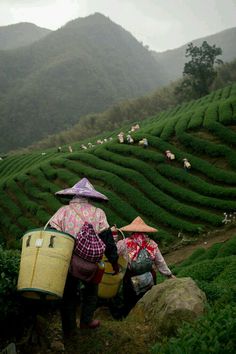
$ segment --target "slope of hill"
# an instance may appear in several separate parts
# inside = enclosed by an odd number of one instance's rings
[[[26,146],[45,136],[67,128],[78,121],[81,116],[91,112],[101,111],[122,99],[139,96],[151,91],[162,84],[162,77],[157,63],[148,50],[129,33],[101,14],[97,14],[72,21],[60,29],[51,33],[45,38],[27,47],[11,51],[0,52],[0,117],[1,131],[5,132],[0,142],[0,150],[4,152],[10,149]]]
[[[99,191],[107,195],[110,200],[104,207],[110,223],[120,226],[129,222],[138,215],[159,229],[158,238],[163,247],[180,242],[182,239],[195,240],[198,236],[222,226],[223,213],[236,213],[236,84],[223,89],[215,91],[199,100],[182,105],[151,118],[142,123],[142,129],[134,134],[135,144],[131,145],[108,142],[82,152],[79,143],[73,145],[74,153],[60,153],[49,151],[45,154],[38,153],[10,156],[1,161],[0,186],[0,210],[2,215],[0,233],[2,240],[9,245],[21,236],[26,229],[43,225],[62,203],[54,196],[54,192],[66,186],[75,184],[78,179],[87,176]],[[176,160],[170,163],[165,160],[164,153],[168,148],[176,155]],[[145,136],[149,141],[149,149],[143,149],[137,142]],[[189,172],[183,170],[183,160],[186,156],[193,166]]]
[[[44,37],[49,34],[51,30],[44,28],[42,28],[30,23],[19,23],[14,25],[2,26],[0,28],[0,50],[6,50],[15,49],[20,47],[29,45],[38,40]]]
[[[164,80],[165,84],[175,80],[181,77],[183,72],[184,64],[186,61],[185,55],[187,44],[186,44],[178,48],[162,52],[158,52],[152,51],[153,55],[163,70]],[[223,52],[221,59],[225,62],[233,61],[236,57],[236,49],[235,45],[236,31],[236,27],[234,27],[212,35],[198,39],[192,41],[193,44],[199,46],[201,45],[203,41],[207,41],[211,45],[215,44],[217,46],[221,47]]]
[[[109,129],[111,132],[117,129],[121,124],[129,126],[136,123],[137,121],[141,122],[151,116],[159,114],[160,112],[171,108],[186,101],[186,97],[180,97],[176,92],[176,88],[179,84],[179,80],[163,88],[156,90],[152,94],[137,98],[136,99],[126,100],[116,104],[104,112],[91,114],[81,117],[80,121],[71,128],[49,136],[35,143],[22,150],[28,152],[33,150],[42,149],[68,144],[83,139],[90,139],[98,134],[102,134]],[[217,68],[217,75],[210,89],[211,92],[217,89],[223,88],[231,84],[236,82],[236,60],[232,61],[232,62],[223,64]]]

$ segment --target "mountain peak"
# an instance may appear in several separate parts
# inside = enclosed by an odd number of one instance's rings
[[[20,47],[29,45],[38,40],[44,37],[51,32],[51,30],[44,28],[38,26],[32,23],[25,22],[18,23],[0,27],[0,50],[4,50],[15,49]]]
[[[66,23],[62,28],[75,26],[82,25],[97,25],[102,24],[115,23],[111,21],[110,18],[98,12],[93,13],[95,14],[91,14],[85,17],[79,17]]]

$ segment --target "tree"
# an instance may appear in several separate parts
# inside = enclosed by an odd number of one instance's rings
[[[216,58],[222,54],[222,49],[219,47],[209,45],[205,40],[200,47],[194,46],[193,43],[189,43],[185,54],[186,58],[191,58],[184,66],[183,76],[183,80],[179,88],[181,92],[193,96],[190,98],[198,98],[203,96],[209,93],[209,89],[215,78],[217,74],[215,67],[216,64],[223,64],[222,60]]]

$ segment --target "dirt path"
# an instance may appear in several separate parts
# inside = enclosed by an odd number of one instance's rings
[[[168,265],[176,264],[181,262],[192,254],[194,250],[200,247],[207,249],[211,247],[214,243],[217,243],[224,242],[233,237],[236,236],[236,225],[231,225],[230,227],[216,231],[213,232],[203,238],[195,243],[190,245],[183,245],[178,249],[165,254],[164,255],[165,261],[166,261]]]

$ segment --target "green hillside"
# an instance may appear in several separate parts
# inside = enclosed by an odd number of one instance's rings
[[[190,102],[143,121],[140,130],[134,134],[135,145],[119,144],[114,140],[87,150],[80,150],[81,141],[73,145],[73,153],[58,153],[49,149],[44,156],[39,151],[31,154],[9,156],[0,162],[0,210],[2,217],[0,223],[1,241],[6,243],[9,247],[13,246],[15,239],[19,239],[27,229],[44,225],[62,203],[54,196],[55,191],[74,184],[82,177],[87,176],[97,189],[109,197],[109,203],[103,205],[110,223],[115,223],[119,226],[128,223],[139,214],[149,224],[158,227],[158,239],[164,248],[180,241],[179,235],[192,241],[202,234],[223,226],[223,212],[232,213],[236,211],[236,84],[217,90],[199,100]],[[169,164],[164,157],[164,152],[168,148],[176,155],[176,159]],[[145,149],[137,144],[144,136],[149,139],[149,147]],[[186,156],[193,167],[188,172],[183,169],[183,160]]]

